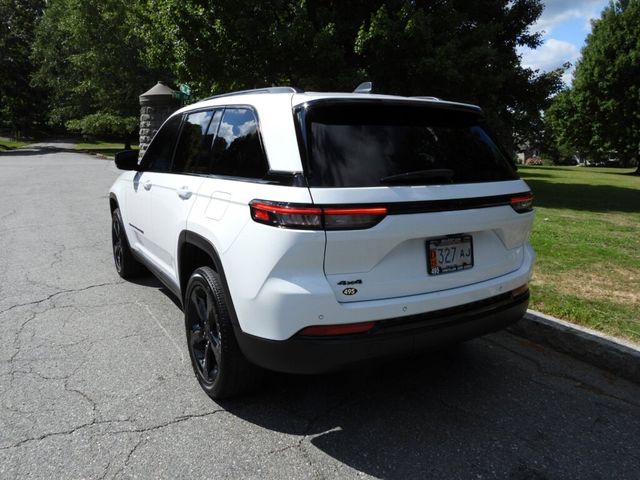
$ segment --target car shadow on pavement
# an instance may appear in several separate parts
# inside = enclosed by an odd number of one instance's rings
[[[506,333],[499,333],[437,353],[393,361],[369,368],[319,376],[300,376],[272,374],[261,391],[236,401],[219,402],[229,412],[260,427],[297,436],[289,445],[274,445],[272,453],[284,455],[286,450],[297,449],[313,463],[313,459],[325,454],[354,469],[379,478],[503,478],[532,479],[568,477],[582,478],[607,477],[614,465],[619,478],[639,478],[640,468],[634,448],[640,428],[640,408],[606,391],[606,385],[590,385],[574,368],[555,372],[556,366],[546,365],[544,348],[520,345],[524,341]],[[527,351],[526,355],[514,354],[518,347]]]
[[[340,464],[379,478],[397,479],[416,478],[500,478],[525,479],[568,478],[612,478],[640,478],[640,459],[636,448],[640,422],[640,387],[508,333],[500,332],[440,351],[324,375],[291,375],[267,372],[265,383],[256,391],[239,398],[217,402],[226,412],[261,428],[290,435],[288,442],[274,444],[269,455],[281,455],[285,464],[289,455],[306,458],[311,467],[326,463],[325,454]],[[137,280],[139,284],[158,289],[179,306],[179,300],[150,275]]]
[[[136,278],[128,279],[127,281],[138,285],[157,289],[171,300],[174,305],[179,309],[182,310],[181,300],[163,284],[153,275],[149,273],[142,276]]]

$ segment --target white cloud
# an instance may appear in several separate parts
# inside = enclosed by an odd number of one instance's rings
[[[606,0],[546,0],[544,10],[539,20],[529,29],[533,32],[543,32],[543,42],[541,46],[534,50],[524,47],[518,50],[523,66],[535,70],[550,71],[561,66],[566,62],[571,62],[572,66],[563,76],[563,80],[567,85],[571,84],[574,65],[579,60],[583,38],[571,39],[573,43],[558,39],[551,36],[555,29],[557,36],[563,37],[559,27],[566,22],[570,22],[574,20],[582,20],[584,24],[584,33],[585,37],[591,30],[591,20],[599,17],[602,10],[607,4]]]
[[[539,47],[535,50],[528,49],[521,52],[521,63],[526,68],[530,68],[534,70],[549,71],[553,70],[561,66],[566,62],[574,63],[579,57],[579,49],[573,44],[568,42],[557,40],[552,38],[547,40]]]
[[[603,6],[603,0],[582,0],[578,1],[572,0],[546,0],[544,10],[540,18],[532,27],[532,31],[544,31],[546,37],[550,35],[554,28],[565,21],[576,19],[584,19],[587,33],[590,29],[590,20],[599,16],[599,14]]]

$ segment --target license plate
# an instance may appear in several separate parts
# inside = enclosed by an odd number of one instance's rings
[[[427,241],[427,247],[428,271],[429,275],[437,275],[473,268],[473,248],[471,235],[456,235]]]

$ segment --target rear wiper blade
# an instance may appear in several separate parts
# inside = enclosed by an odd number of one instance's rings
[[[381,183],[396,184],[409,184],[415,181],[438,180],[450,181],[454,175],[454,171],[450,169],[433,169],[429,170],[425,170],[415,171],[383,177],[380,180]]]

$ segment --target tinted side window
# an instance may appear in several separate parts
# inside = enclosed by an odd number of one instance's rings
[[[244,108],[229,108],[224,111],[213,147],[213,165],[210,173],[221,175],[225,175],[252,178],[262,178],[268,171],[268,164],[261,144],[255,115],[251,110]]]
[[[155,136],[144,155],[141,164],[146,170],[158,172],[167,172],[170,170],[174,148],[182,118],[179,114],[168,120],[160,129]]]
[[[212,144],[213,134],[209,132],[210,128],[209,126],[214,115],[213,110],[192,113],[187,115],[183,124],[175,155],[172,171],[176,172],[197,173],[208,173],[209,168],[211,144]],[[214,124],[218,122],[221,115],[220,110],[216,113],[217,121],[214,117]]]

